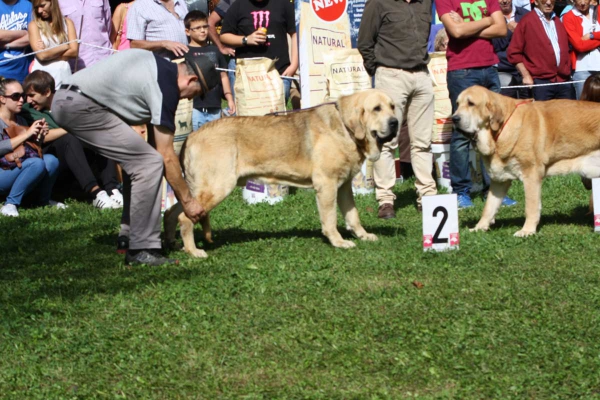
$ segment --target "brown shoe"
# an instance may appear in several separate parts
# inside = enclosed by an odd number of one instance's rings
[[[385,219],[389,219],[394,218],[396,217],[394,209],[392,204],[388,203],[385,203],[380,206],[379,205],[378,214],[378,218]]]

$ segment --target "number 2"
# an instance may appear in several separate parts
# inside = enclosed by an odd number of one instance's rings
[[[433,210],[433,217],[436,217],[440,211],[443,215],[442,219],[434,235],[432,240],[434,244],[448,243],[448,238],[439,238],[439,236],[448,218],[448,212],[446,208],[442,206],[439,206]]]

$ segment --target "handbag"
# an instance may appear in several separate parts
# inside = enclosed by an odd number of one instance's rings
[[[15,148],[11,153],[7,153],[0,161],[0,167],[5,170],[13,170],[15,167],[22,168],[22,161],[26,159],[35,157],[39,158],[43,158],[42,150],[40,144],[34,139],[29,139]],[[28,128],[18,125],[13,125],[4,129],[2,135],[4,140],[8,140],[17,136],[25,132]]]

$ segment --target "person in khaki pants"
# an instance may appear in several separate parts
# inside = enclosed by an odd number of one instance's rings
[[[365,68],[370,75],[375,77],[375,87],[385,92],[394,100],[396,107],[396,115],[401,125],[406,115],[410,140],[411,161],[416,179],[416,187],[418,195],[417,206],[420,210],[422,196],[437,194],[437,187],[432,175],[433,157],[431,151],[431,143],[433,131],[434,105],[433,85],[426,66],[429,61],[427,45],[430,28],[432,4],[430,0],[371,0],[366,3],[358,37],[358,48],[363,58]],[[378,217],[384,219],[395,218],[395,213],[393,206],[395,196],[392,189],[396,181],[394,159],[394,152],[397,146],[397,138],[384,146],[380,159],[374,163],[374,178],[376,189],[376,197],[379,204]]]

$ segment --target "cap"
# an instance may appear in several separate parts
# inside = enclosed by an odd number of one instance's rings
[[[220,75],[216,70],[214,64],[207,56],[195,54],[190,54],[193,52],[188,52],[185,56],[185,63],[190,66],[198,78],[204,94],[207,93],[219,84],[220,80]]]

